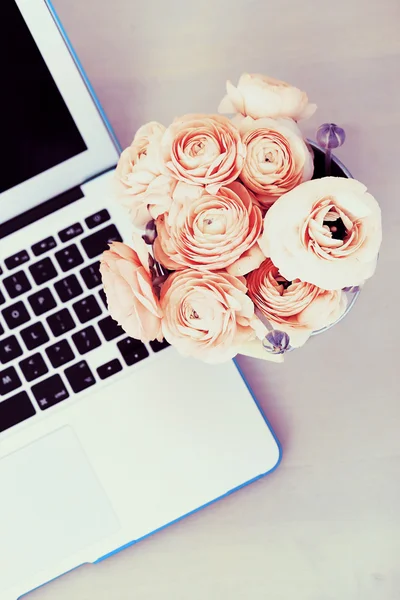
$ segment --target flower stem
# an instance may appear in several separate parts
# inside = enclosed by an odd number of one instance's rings
[[[325,176],[330,176],[331,174],[331,149],[327,148],[325,151]]]
[[[272,326],[268,320],[258,308],[255,308],[255,314],[258,318],[263,324],[267,329],[269,331],[273,331],[273,327]]]

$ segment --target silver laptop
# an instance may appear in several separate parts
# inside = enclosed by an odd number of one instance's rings
[[[277,442],[234,363],[214,367],[181,358],[164,343],[143,344],[128,337],[108,315],[99,274],[99,256],[110,240],[130,240],[130,224],[111,199],[110,184],[118,157],[117,143],[52,11],[44,0],[2,0],[0,10],[1,88],[0,247],[0,600],[11,600],[84,563],[98,561],[276,468],[281,454]]]

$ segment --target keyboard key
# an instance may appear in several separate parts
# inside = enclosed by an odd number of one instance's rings
[[[160,342],[156,340],[150,342],[150,345],[152,349],[154,352],[158,352],[170,346],[170,345],[165,339],[161,342]]]
[[[92,215],[85,219],[86,226],[90,229],[92,229],[107,221],[111,219],[109,212],[105,209],[102,210]]]
[[[102,314],[102,310],[98,303],[93,295],[84,298],[73,304],[73,308],[80,322],[83,324]]]
[[[24,329],[20,332],[24,342],[28,350],[32,350],[44,344],[49,341],[49,337],[42,323],[37,322]]]
[[[0,341],[0,361],[3,365],[18,357],[22,355],[23,353],[22,349],[16,337],[15,336],[11,336],[7,338]]]
[[[11,270],[18,267],[24,263],[29,261],[30,257],[27,251],[23,250],[11,256],[4,261],[5,264],[8,269]]]
[[[70,396],[59,374],[56,374],[32,386],[32,391],[37,402],[41,410],[45,410],[65,400]]]
[[[28,297],[28,300],[36,316],[39,316],[43,314],[56,307],[56,302],[51,292],[48,288],[44,288]]]
[[[9,393],[13,391],[22,385],[21,381],[14,367],[8,367],[0,372],[0,395],[4,395]]]
[[[124,334],[125,333],[121,326],[119,326],[117,322],[109,316],[97,322],[106,341],[112,340]]]
[[[37,285],[41,285],[54,278],[57,276],[57,272],[50,258],[46,257],[40,261],[30,266],[29,269]]]
[[[97,372],[101,380],[104,380],[122,370],[122,366],[119,360],[118,359],[114,359],[107,363],[99,367],[98,366]]]
[[[47,322],[54,336],[58,337],[71,330],[75,328],[75,323],[67,309],[62,309],[47,318]]]
[[[80,273],[88,289],[92,289],[96,287],[102,283],[102,280],[100,272],[100,261],[86,267],[80,271]]]
[[[140,361],[149,356],[149,354],[144,344],[139,341],[129,337],[117,343],[118,348],[127,365],[130,366]]]
[[[83,293],[83,290],[76,276],[74,275],[70,275],[56,283],[54,286],[62,302],[67,302],[67,301],[76,297]]]
[[[67,340],[60,340],[60,341],[46,348],[46,353],[53,367],[57,368],[66,364],[75,358],[74,352],[72,350]]]
[[[23,271],[19,271],[13,275],[8,277],[3,280],[3,283],[9,295],[12,299],[17,297],[22,294],[30,290],[32,286],[31,286],[26,275]]]
[[[1,402],[0,403],[0,432],[3,432],[12,427],[32,417],[37,413],[26,392],[21,392]]]
[[[90,369],[85,361],[82,361],[66,369],[64,372],[74,392],[78,393],[97,383]]]
[[[20,301],[10,306],[9,306],[2,311],[3,316],[9,328],[13,329],[29,321],[30,317],[22,301]]]
[[[66,272],[83,263],[83,258],[76,245],[71,245],[65,248],[64,248],[56,253],[55,256],[62,270],[62,271]]]
[[[1,337],[4,333],[4,329],[1,323],[0,324],[0,335]]]
[[[0,289],[0,305],[4,303],[5,303],[5,299],[3,294],[2,293]]]
[[[82,355],[100,346],[101,342],[93,326],[90,326],[72,335],[72,339],[80,355]]]
[[[57,244],[54,238],[55,237],[50,236],[37,243],[32,246],[32,251],[35,256],[39,256],[49,251],[54,248]]]
[[[95,257],[101,254],[104,250],[108,249],[108,244],[114,241],[123,241],[115,225],[110,225],[98,231],[83,239],[82,240],[82,245],[87,255],[90,259]]]
[[[62,242],[67,242],[83,233],[83,229],[80,223],[76,223],[59,232],[59,237]]]
[[[99,291],[99,295],[105,307],[108,308],[107,300],[106,295],[104,289],[102,289]]]
[[[40,377],[48,372],[48,368],[45,363],[42,356],[38,352],[20,362],[19,365],[21,369],[26,380],[29,382]]]

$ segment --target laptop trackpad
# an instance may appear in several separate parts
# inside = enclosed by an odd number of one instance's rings
[[[27,578],[44,568],[56,563],[113,533],[119,529],[119,523],[107,498],[97,479],[75,434],[70,427],[65,427],[0,460],[0,589],[11,587],[22,577]]]

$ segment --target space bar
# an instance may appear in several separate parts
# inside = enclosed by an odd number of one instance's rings
[[[27,393],[25,392],[21,392],[16,395],[0,402],[0,433],[18,424],[35,415],[36,413],[35,409],[31,402]]]

